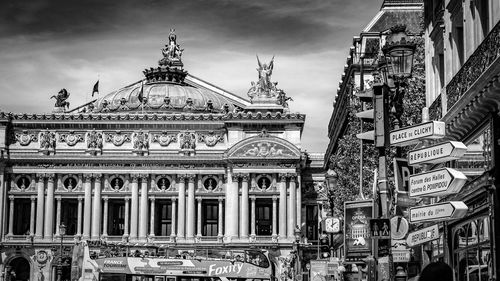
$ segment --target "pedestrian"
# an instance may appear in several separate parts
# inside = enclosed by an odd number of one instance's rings
[[[422,271],[418,280],[421,281],[431,281],[435,280],[444,281],[453,281],[453,272],[451,267],[447,264],[443,262],[433,262],[429,264],[422,270]]]

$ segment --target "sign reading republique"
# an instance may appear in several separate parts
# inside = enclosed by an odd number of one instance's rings
[[[414,150],[411,150],[408,154],[408,161],[409,165],[413,165],[429,163],[439,163],[446,162],[452,160],[458,159],[464,155],[468,148],[461,142],[451,141],[446,142],[431,146]]]
[[[409,176],[409,197],[434,196],[440,196],[459,192],[462,187],[466,182],[467,178],[464,174],[459,171],[449,168],[444,168]]]
[[[424,243],[434,240],[439,238],[439,228],[437,224],[436,224],[429,227],[424,228],[414,232],[410,233],[406,239],[406,242],[409,247],[411,247]]]
[[[445,137],[445,122],[437,121],[431,121],[407,127],[392,131],[390,134],[390,144],[393,146],[405,146],[413,144],[417,142],[422,139],[439,139]]]
[[[466,215],[468,208],[464,202],[460,201],[451,201],[430,205],[421,206],[410,208],[410,222],[413,223],[432,221],[439,220],[447,220],[460,218]]]

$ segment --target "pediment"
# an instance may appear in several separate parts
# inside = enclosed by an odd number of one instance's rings
[[[253,137],[241,141],[232,146],[227,152],[227,159],[254,159],[258,160],[263,159],[300,159],[300,150],[294,145],[288,141],[277,137],[266,135],[261,135]]]

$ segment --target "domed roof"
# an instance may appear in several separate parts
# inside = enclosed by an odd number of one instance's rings
[[[198,88],[182,83],[183,84],[166,81],[162,81],[150,83],[144,83],[140,81],[108,94],[98,99],[94,104],[93,112],[140,111],[169,112],[180,111],[197,112],[201,111],[216,112],[224,112],[233,111],[235,107],[231,100],[219,94],[207,89]],[[140,95],[142,88],[142,98]]]

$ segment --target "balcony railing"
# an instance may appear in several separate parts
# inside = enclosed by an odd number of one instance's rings
[[[491,65],[500,55],[500,20],[483,41],[469,58],[458,72],[448,84],[446,87],[447,101],[447,108],[451,109],[454,104],[465,94],[476,81]]]

